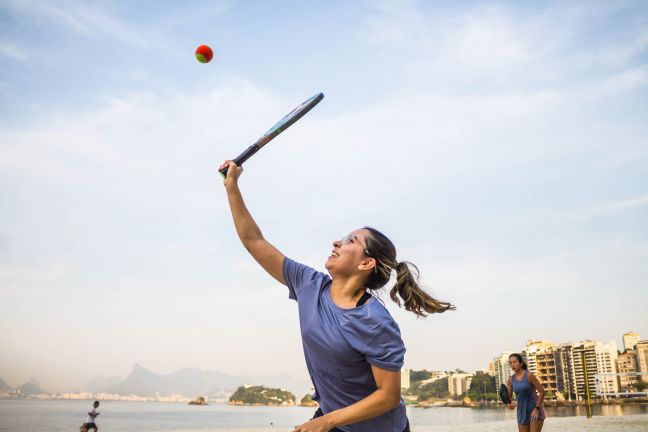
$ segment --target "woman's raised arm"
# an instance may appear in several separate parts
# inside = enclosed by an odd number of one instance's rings
[[[219,168],[228,167],[227,176],[224,183],[232,216],[237,233],[243,245],[258,263],[272,276],[282,284],[286,284],[283,274],[283,264],[285,256],[276,248],[264,238],[262,233],[258,226],[252,217],[245,204],[238,185],[238,179],[244,169],[238,166],[229,159]]]

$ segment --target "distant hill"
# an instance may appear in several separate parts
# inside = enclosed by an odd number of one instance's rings
[[[97,376],[86,382],[86,383],[83,389],[86,391],[94,393],[101,392],[110,387],[122,381],[122,378],[117,376],[109,377]]]
[[[303,394],[311,392],[312,383],[308,380],[298,380],[289,375],[284,373],[279,373],[281,374],[269,375],[245,376],[243,383],[254,385],[264,385],[269,387],[286,389],[290,391],[294,394]]]
[[[148,395],[157,393],[162,394],[176,393],[191,396],[198,394],[209,394],[235,387],[240,383],[240,379],[216,372],[212,372],[186,368],[167,375],[161,375],[150,371],[135,363],[130,375],[122,381],[108,387],[105,391],[109,393]]]
[[[14,390],[17,394],[18,393],[23,396],[27,396],[39,394],[48,394],[48,392],[40,387],[40,383],[34,377],[30,381],[20,386]]]
[[[245,376],[232,376],[219,372],[202,370],[191,368],[185,368],[166,375],[157,374],[136,363],[127,378],[97,391],[125,395],[132,394],[144,396],[158,394],[162,395],[171,394],[179,394],[191,397],[198,395],[215,396],[224,392],[229,392],[244,384],[260,384],[288,389],[302,393],[309,389],[310,383],[298,381],[287,375],[259,376],[255,377]]]
[[[295,396],[288,391],[274,388],[270,388],[263,386],[240,386],[229,399],[229,404],[240,405],[295,405]]]
[[[301,406],[308,407],[314,407],[318,406],[318,403],[314,400],[312,399],[312,395],[310,394],[306,394],[301,400],[299,405]]]
[[[8,392],[13,389],[1,378],[0,379],[0,392]]]

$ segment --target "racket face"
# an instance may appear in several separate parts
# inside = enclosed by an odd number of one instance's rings
[[[322,100],[324,96],[323,93],[318,93],[305,101],[296,107],[268,130],[255,144],[260,147],[264,145],[286,129],[309,111]]]
[[[500,387],[500,397],[501,401],[505,404],[509,404],[510,402],[507,385],[503,384]]]

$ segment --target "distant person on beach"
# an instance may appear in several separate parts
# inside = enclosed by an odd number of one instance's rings
[[[85,422],[81,428],[81,432],[88,432],[91,428],[96,432],[98,432],[98,427],[96,426],[95,419],[100,413],[96,410],[99,406],[100,402],[95,400],[92,409],[88,412],[88,416]]]
[[[311,420],[294,428],[294,432],[318,432],[333,431],[356,432],[397,432],[410,431],[404,402],[401,396],[401,371],[405,350],[398,326],[383,304],[372,294],[387,284],[392,274],[396,274],[396,282],[389,294],[393,301],[419,316],[455,309],[451,304],[436,300],[418,286],[418,269],[411,263],[397,261],[395,247],[387,237],[375,229],[367,227],[355,230],[332,244],[333,248],[325,263],[328,275],[286,257],[266,240],[246,207],[238,185],[238,179],[244,169],[227,160],[221,167],[228,167],[225,185],[235,227],[242,244],[265,270],[278,281],[288,287],[290,299],[297,300],[304,353],[309,373],[315,389],[313,399],[319,403],[319,408]]]
[[[517,420],[519,432],[541,432],[545,418],[545,412],[543,407],[544,395],[544,389],[536,377],[527,370],[527,366],[520,354],[515,353],[510,355],[509,360],[509,364],[514,373],[509,379],[507,384],[509,392],[509,399],[512,401],[512,395],[515,391],[517,403]],[[509,408],[514,410],[515,405],[511,401]]]

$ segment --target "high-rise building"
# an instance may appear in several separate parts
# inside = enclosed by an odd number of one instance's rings
[[[638,372],[636,351],[632,350],[627,350],[623,353],[618,355],[618,373],[620,374],[619,379],[620,392],[631,392],[635,391],[635,387],[639,380],[639,376],[632,374]],[[629,374],[631,375],[622,375],[624,374]]]
[[[512,376],[513,372],[509,364],[509,356],[515,352],[512,351],[502,353],[499,357],[494,358],[493,361],[494,375],[496,379],[496,388],[499,389],[501,384],[505,384],[508,382],[508,378]]]
[[[630,350],[634,350],[636,346],[637,342],[639,342],[640,338],[640,335],[636,333],[632,332],[627,332],[629,333],[624,333],[623,338],[624,349],[625,351]]]
[[[636,343],[637,364],[639,372],[648,373],[648,340],[642,340]],[[641,375],[641,380],[648,383],[648,375]]]
[[[572,350],[574,368],[575,384],[575,390],[577,399],[581,400],[586,397],[586,389],[588,385],[591,398],[601,395],[606,398],[608,393],[618,393],[618,379],[614,376],[598,374],[617,374],[617,354],[616,343],[612,341],[605,343],[598,341],[583,341],[574,345]]]
[[[523,356],[527,364],[528,370],[535,375],[537,375],[537,365],[536,356],[539,351],[545,350],[554,346],[554,342],[543,340],[528,340],[525,348],[522,352],[522,356]]]
[[[572,345],[572,350],[574,373],[574,392],[577,400],[582,400],[586,399],[586,390],[589,389],[590,397],[595,397],[595,389],[596,387],[595,376],[597,369],[596,364],[595,342],[591,341],[585,341]]]
[[[615,341],[610,341],[607,343],[599,342],[597,341],[595,349],[597,364],[597,374],[603,374],[598,377],[598,385],[597,392],[605,396],[608,393],[619,393],[619,382],[617,376],[605,375],[608,374],[618,374],[618,355],[617,346]]]
[[[459,396],[467,392],[470,386],[472,379],[472,375],[464,373],[453,373],[448,376],[448,389],[450,396]]]
[[[409,389],[410,387],[410,369],[406,369],[405,368],[401,369],[401,388],[404,389]]]
[[[575,380],[576,382],[574,364],[573,347],[571,343],[564,343],[556,346],[553,353],[554,355],[554,363],[556,371],[556,386],[557,390],[565,399],[570,400],[576,399]]]
[[[536,376],[546,392],[552,392],[546,394],[547,397],[552,399],[556,397],[557,387],[557,377],[554,354],[554,345],[542,348],[536,352],[535,356],[536,366]]]

